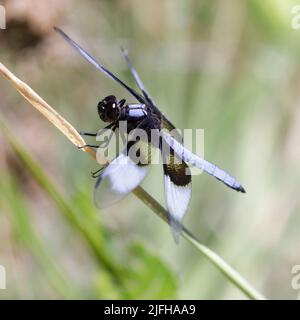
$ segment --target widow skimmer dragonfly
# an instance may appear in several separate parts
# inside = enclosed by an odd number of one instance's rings
[[[165,199],[169,215],[169,220],[176,242],[178,242],[182,226],[181,222],[188,207],[191,197],[191,176],[189,165],[194,166],[214,177],[229,187],[245,194],[245,190],[240,183],[226,172],[215,165],[197,156],[183,146],[178,136],[174,137],[168,133],[177,128],[162,114],[150,96],[124,49],[122,51],[128,67],[141,93],[139,93],[130,87],[107,69],[60,29],[55,27],[55,31],[59,33],[67,43],[73,47],[79,54],[100,71],[115,81],[128,91],[138,102],[130,105],[123,99],[119,101],[114,95],[108,96],[99,102],[97,108],[100,119],[110,124],[105,129],[117,130],[121,121],[127,120],[130,129],[139,128],[144,129],[149,136],[150,130],[155,129],[160,132],[159,144],[154,146],[160,150],[163,160]],[[124,150],[112,161],[99,172],[95,186],[95,202],[100,207],[107,207],[122,199],[138,186],[146,176],[149,162],[134,162],[128,153],[129,148],[134,147],[141,152],[147,154],[149,147],[145,149],[144,140],[129,141]],[[169,148],[169,153],[163,152],[163,147],[166,143]],[[81,133],[85,135],[97,137],[97,133]],[[87,145],[93,147],[100,146]]]

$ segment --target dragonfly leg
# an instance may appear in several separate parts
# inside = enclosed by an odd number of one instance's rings
[[[107,130],[112,130],[114,132],[118,126],[118,122],[115,122],[111,123],[107,126],[99,130],[96,135],[97,136],[103,135]]]
[[[101,168],[93,172],[91,172],[91,176],[94,178],[98,178],[101,174],[104,168],[105,167]]]
[[[90,136],[97,137],[95,136],[100,135],[102,134],[108,129],[112,129],[113,131],[115,130],[114,126],[116,126],[116,122],[112,122],[114,123],[110,123],[109,125],[102,129],[97,133],[92,133],[81,131],[78,133],[83,136]]]
[[[113,122],[115,123],[112,123],[106,127],[97,132],[97,137],[98,137],[104,134],[107,130],[111,130],[110,134],[107,138],[106,136],[104,141],[100,141],[99,147],[102,146],[100,147],[106,148],[109,144],[117,127],[118,127],[118,123],[117,122]]]
[[[85,144],[85,145],[77,147],[80,149],[87,147],[93,148],[97,148],[100,146],[96,145]]]
[[[121,99],[118,103],[118,106],[121,108],[123,108],[125,104],[126,100],[125,99]]]
[[[83,132],[79,132],[80,135],[85,136],[97,136],[97,133],[93,133]]]
[[[109,144],[113,136],[114,132],[113,130],[107,138],[106,136],[104,141],[100,141],[99,147],[101,146],[102,148],[106,148]]]

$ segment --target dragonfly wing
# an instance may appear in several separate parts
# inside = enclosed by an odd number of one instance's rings
[[[162,120],[162,127],[166,127],[167,128],[171,131],[171,130],[175,129],[174,125],[165,117],[156,105],[153,100],[145,86],[138,74],[131,61],[128,54],[128,51],[122,47],[121,46],[121,50],[126,62],[129,69],[136,83],[143,95],[146,100],[155,112],[159,115]]]
[[[109,77],[114,80],[122,86],[140,102],[145,104],[145,101],[143,97],[134,90],[131,88],[105,67],[86,51],[78,44],[73,40],[65,33],[60,29],[54,26],[54,30],[60,34],[66,42],[70,45],[83,57],[96,68]]]
[[[163,168],[164,172],[164,176],[165,198],[166,203],[169,214],[169,220],[170,224],[176,243],[178,243],[182,228],[182,221],[188,207],[191,197],[191,178],[190,171],[188,165],[184,162],[175,154],[173,149],[171,147],[167,153],[163,146],[162,148]]]
[[[143,95],[148,102],[153,106],[155,105],[146,88],[138,74],[135,68],[134,68],[128,55],[128,51],[121,47],[121,50],[126,62],[129,69],[137,85],[143,94]]]
[[[148,166],[151,162],[151,158],[154,151],[150,144],[140,140],[138,141],[129,141],[124,151],[109,164],[103,171],[96,181],[94,195],[95,202],[98,207],[102,208],[110,206],[121,200],[138,186],[146,176],[148,171]]]
[[[146,166],[140,166],[134,163],[128,156],[123,153],[121,153],[118,157],[113,160],[103,171],[96,181],[94,192],[94,199],[97,207],[102,208],[108,207],[123,199],[125,197],[140,184],[145,177],[148,171]]]

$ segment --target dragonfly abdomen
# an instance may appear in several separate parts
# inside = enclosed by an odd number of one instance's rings
[[[201,169],[205,172],[213,176],[217,179],[233,189],[245,193],[245,191],[241,184],[233,177],[227,173],[227,172],[213,164],[205,160],[202,160],[202,167]]]
[[[217,179],[222,182],[229,187],[235,190],[240,192],[245,193],[245,190],[239,182],[225,171],[222,169],[198,156],[187,149],[181,144],[177,141],[169,134],[164,134],[164,138],[167,142],[173,149],[178,156],[184,161],[190,165],[195,167],[209,174]]]

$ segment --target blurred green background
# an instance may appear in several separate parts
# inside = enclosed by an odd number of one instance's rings
[[[94,132],[103,126],[96,113],[97,102],[109,93],[132,100],[124,90],[89,65],[69,47],[51,28],[55,25],[59,26],[129,84],[134,85],[120,52],[120,45],[127,47],[136,68],[159,107],[179,128],[203,128],[205,132],[205,157],[231,173],[240,180],[247,190],[247,195],[237,194],[206,175],[196,176],[193,180],[193,196],[184,224],[204,243],[219,254],[269,298],[296,299],[299,294],[291,285],[293,265],[300,264],[300,218],[299,214],[300,158],[299,132],[300,128],[300,48],[299,43],[300,31],[291,27],[291,8],[298,1],[278,0],[217,0],[155,0],[75,1],[2,0],[7,16],[7,29],[0,31],[0,61],[31,86],[79,130]],[[98,167],[92,158],[77,149],[23,99],[7,81],[0,79],[0,116],[10,130],[9,139],[0,131],[0,264],[7,268],[7,290],[0,290],[0,299],[104,298],[223,299],[245,298],[243,294],[223,277],[214,267],[183,239],[179,246],[175,245],[168,227],[133,195],[111,208],[101,211],[94,208],[92,196],[94,182],[89,173]],[[154,165],[142,186],[164,205],[162,169]],[[20,144],[11,147],[15,138]]]

